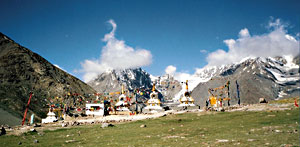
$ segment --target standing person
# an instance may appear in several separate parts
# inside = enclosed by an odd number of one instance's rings
[[[7,134],[6,133],[6,131],[4,127],[2,125],[0,136]]]
[[[296,107],[299,107],[298,102],[297,104],[297,100],[296,97],[294,103]]]
[[[117,106],[114,105],[113,109],[114,107],[114,112],[116,116]]]
[[[207,99],[206,102],[206,107],[208,107],[209,103],[209,99]]]
[[[209,97],[206,101],[206,111],[209,110],[209,104],[211,104],[210,101]]]
[[[238,100],[238,105],[240,105],[240,96],[239,85],[236,79],[237,94]]]

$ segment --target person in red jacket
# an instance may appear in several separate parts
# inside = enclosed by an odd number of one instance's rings
[[[298,107],[300,106],[297,104],[297,99],[295,99],[295,106]]]

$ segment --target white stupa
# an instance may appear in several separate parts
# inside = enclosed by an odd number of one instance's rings
[[[161,107],[161,103],[159,99],[158,98],[158,92],[155,91],[155,84],[153,84],[152,93],[150,94],[150,98],[147,102],[147,106],[145,107],[143,111],[146,112],[156,112],[154,111],[159,112],[163,111],[165,110]]]
[[[195,106],[194,101],[194,100],[191,96],[189,91],[188,90],[188,79],[186,82],[186,91],[183,96],[179,99],[180,103],[178,106],[178,107],[182,107]]]
[[[56,116],[55,118],[55,113],[53,112],[52,111],[50,107],[48,114],[47,112],[47,117],[44,119],[42,119],[42,123],[50,123],[58,121],[57,120]]]
[[[115,110],[120,111],[129,111],[128,107],[129,105],[126,99],[126,95],[124,93],[124,87],[122,84],[122,93],[119,97],[119,99],[117,103],[114,105],[118,108]]]

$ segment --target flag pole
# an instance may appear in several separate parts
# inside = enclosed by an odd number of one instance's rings
[[[29,106],[32,96],[32,92],[30,92],[30,96],[25,110],[24,116],[22,121],[22,125],[23,127],[26,117]]]

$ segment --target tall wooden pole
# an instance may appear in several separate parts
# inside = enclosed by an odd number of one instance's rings
[[[29,106],[32,96],[32,92],[30,92],[30,96],[25,110],[24,116],[22,121],[22,125],[23,127],[26,117]]]

